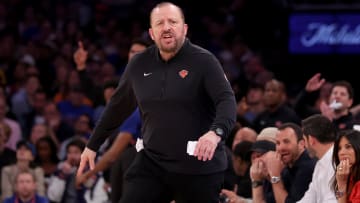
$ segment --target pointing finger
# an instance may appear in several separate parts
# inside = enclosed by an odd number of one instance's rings
[[[84,49],[83,44],[83,42],[82,41],[78,41],[79,50],[80,49]]]

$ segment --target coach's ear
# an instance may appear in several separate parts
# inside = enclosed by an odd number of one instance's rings
[[[154,36],[152,28],[149,28],[149,34],[152,40],[154,40]]]

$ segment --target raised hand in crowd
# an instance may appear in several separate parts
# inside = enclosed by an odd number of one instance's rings
[[[321,78],[321,73],[317,73],[309,79],[306,85],[305,89],[307,92],[311,92],[319,90],[326,81],[324,78]]]
[[[86,67],[86,61],[88,56],[88,52],[84,49],[84,46],[82,41],[79,41],[78,44],[78,48],[74,53],[73,57],[76,64],[76,67],[78,71],[84,70]]]

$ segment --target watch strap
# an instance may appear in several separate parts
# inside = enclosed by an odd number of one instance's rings
[[[281,178],[280,176],[271,176],[270,182],[273,184],[275,184],[279,182],[280,182]]]
[[[255,188],[263,185],[263,181],[255,181],[255,180],[251,182],[252,188]]]

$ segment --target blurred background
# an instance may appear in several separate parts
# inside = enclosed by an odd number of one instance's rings
[[[256,58],[247,65],[255,66],[260,64],[274,74],[276,78],[286,83],[289,97],[296,95],[314,73],[321,72],[326,80],[333,81],[343,79],[350,81],[355,88],[358,82],[357,77],[354,73],[359,65],[360,41],[360,2],[355,0],[221,0],[194,1],[184,0],[180,1],[172,1],[183,8],[189,28],[189,37],[193,42],[201,45],[213,52],[221,61],[224,65],[229,77],[233,83],[239,83],[241,95],[247,89],[236,80],[244,72],[243,67],[250,55],[243,55],[250,51]],[[3,72],[2,83],[7,87],[10,94],[16,79],[16,64],[20,60],[35,66],[40,73],[41,82],[50,96],[54,93],[49,89],[56,78],[56,67],[55,62],[64,60],[69,66],[73,66],[72,55],[76,48],[78,39],[83,41],[90,54],[89,60],[100,62],[107,61],[113,65],[120,76],[127,61],[127,53],[132,39],[141,37],[147,39],[147,33],[150,9],[160,1],[150,0],[105,0],[101,1],[83,0],[54,1],[40,0],[1,0],[0,5],[0,68]],[[359,95],[355,93],[355,101],[359,101]],[[94,74],[98,70],[88,70]]]

